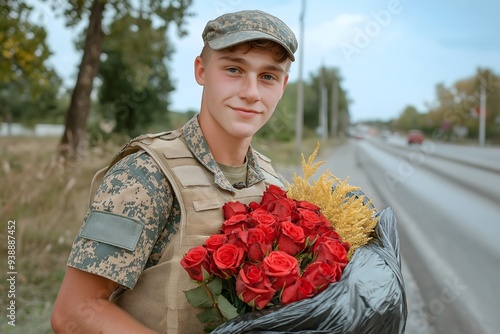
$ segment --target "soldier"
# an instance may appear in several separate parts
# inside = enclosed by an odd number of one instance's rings
[[[104,171],[95,175],[103,177],[74,243],[68,262],[68,267],[53,310],[52,327],[56,333],[76,332],[89,333],[202,333],[202,326],[196,317],[197,311],[188,304],[183,292],[195,286],[180,265],[181,257],[195,245],[200,245],[210,235],[218,233],[223,219],[221,206],[228,201],[248,202],[259,199],[267,185],[274,184],[284,187],[283,183],[272,167],[270,160],[250,147],[253,136],[271,117],[288,81],[288,72],[297,47],[297,41],[292,31],[279,19],[262,11],[251,10],[226,14],[208,22],[202,34],[204,45],[202,52],[194,61],[195,80],[203,87],[200,112],[180,129],[136,138],[121,150]]]

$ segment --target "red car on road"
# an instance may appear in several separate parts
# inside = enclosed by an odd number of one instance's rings
[[[425,138],[425,137],[422,131],[418,130],[410,130],[408,133],[407,138],[408,144],[422,144]]]

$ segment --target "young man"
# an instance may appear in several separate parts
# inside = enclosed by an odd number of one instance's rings
[[[202,333],[202,326],[196,317],[197,311],[188,304],[183,292],[195,286],[180,265],[181,258],[193,245],[200,245],[209,235],[217,233],[223,220],[221,207],[227,201],[249,202],[260,198],[267,184],[283,185],[267,158],[252,149],[251,144],[252,137],[271,117],[288,81],[288,72],[297,47],[297,41],[292,31],[279,19],[264,12],[252,10],[226,14],[208,22],[202,35],[205,44],[200,56],[195,59],[194,70],[196,80],[203,88],[200,112],[181,129],[154,135],[145,135],[134,140],[115,157],[106,172],[75,241],[69,258],[67,271],[54,307],[52,325],[55,333]]]

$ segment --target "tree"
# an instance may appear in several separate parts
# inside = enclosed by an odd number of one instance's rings
[[[184,18],[189,15],[187,11],[192,1],[188,0],[145,0],[141,1],[105,0],[69,0],[65,5],[61,6],[61,2],[57,0],[51,0],[54,9],[65,15],[67,26],[73,27],[88,17],[88,23],[85,34],[85,41],[83,47],[83,52],[76,83],[72,95],[66,118],[65,130],[60,142],[59,152],[64,161],[78,159],[84,155],[86,140],[86,125],[91,103],[91,95],[94,79],[97,74],[100,61],[101,50],[107,28],[102,21],[105,12],[116,21],[128,14],[134,17],[151,18],[156,18],[161,24],[167,28],[170,22],[174,22],[178,28],[179,36],[187,33],[183,30]]]
[[[112,120],[115,125],[114,132],[133,137],[145,132],[152,123],[166,123],[168,110],[168,97],[173,88],[168,73],[166,62],[170,59],[172,52],[167,40],[166,27],[155,28],[151,19],[136,18],[127,15],[111,24],[110,32],[103,46],[103,61],[100,67],[99,76],[103,82],[99,90],[99,101],[103,106],[102,115],[106,118]],[[136,50],[145,50],[149,52],[132,52]]]
[[[331,109],[333,106],[333,91],[334,80],[337,81],[338,87],[336,103],[339,116],[337,125],[340,132],[345,132],[348,125],[349,116],[348,109],[349,102],[346,96],[346,93],[341,84],[342,80],[338,69],[332,68],[320,68],[317,73],[311,74],[309,81],[303,83],[304,99],[304,124],[307,132],[314,133],[319,125],[319,110],[320,100],[319,89],[320,76],[323,71],[325,78],[325,82],[328,95],[328,126],[331,133],[331,128],[332,124],[331,120],[332,114]],[[298,82],[289,82],[285,91],[271,119],[259,132],[257,136],[262,138],[286,141],[293,138],[295,121],[297,106],[297,99],[296,95]]]
[[[338,69],[334,68],[321,67],[318,72],[310,74],[310,82],[306,85],[308,86],[305,99],[304,118],[305,126],[311,129],[316,129],[319,125],[320,95],[321,84],[324,83],[327,94],[327,113],[328,117],[327,122],[329,133],[337,133],[345,131],[345,126],[348,125],[341,121],[349,118],[348,108],[349,102],[347,98],[346,93],[342,86],[342,78]],[[339,112],[337,126],[340,128],[332,129],[332,102],[334,99],[334,84],[337,85],[336,102],[337,111]]]
[[[430,107],[427,116],[424,128],[427,127],[428,132],[433,128],[440,128],[442,138],[452,138],[454,128],[467,128],[468,137],[476,137],[478,133],[478,126],[479,120],[476,113],[480,104],[480,95],[481,85],[485,84],[486,100],[486,131],[487,137],[493,139],[500,134],[500,78],[488,69],[478,69],[476,75],[456,81],[449,89],[443,84],[436,85],[436,104]]]
[[[273,115],[269,120],[259,131],[256,135],[259,138],[263,138],[267,140],[288,141],[292,139],[294,135],[294,130],[296,114],[296,108],[297,100],[296,96],[297,88],[297,83],[289,82],[284,93],[275,110]]]
[[[28,123],[32,123],[45,118],[54,107],[61,81],[55,72],[46,62],[51,54],[46,42],[46,32],[44,28],[30,22],[32,7],[21,1],[5,0],[0,10],[2,18],[0,22],[0,103],[2,105],[0,117],[9,122],[14,121]]]
[[[410,105],[406,107],[397,121],[396,125],[397,129],[401,130],[406,131],[413,129],[418,129],[422,123],[423,114],[420,114],[414,106]]]

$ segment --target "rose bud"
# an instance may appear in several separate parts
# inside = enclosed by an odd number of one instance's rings
[[[221,229],[224,234],[230,234],[232,230],[239,228],[239,229],[246,230],[248,227],[248,221],[250,218],[245,214],[237,214],[228,219],[223,222],[222,227]]]
[[[291,221],[292,219],[292,212],[295,210],[296,206],[295,202],[291,199],[287,198],[281,198],[269,203],[268,207],[268,211],[273,214],[277,216],[279,221]]]
[[[280,198],[286,197],[286,191],[285,191],[278,187],[274,185],[270,185],[263,194],[260,204],[261,207],[265,210],[267,210],[269,203],[274,201]]]
[[[245,253],[244,250],[232,244],[224,244],[218,249],[213,253],[213,262],[220,272],[220,276],[225,279],[234,276],[239,270],[239,266],[242,264]]]
[[[256,210],[249,213],[249,217],[253,219],[256,223],[256,227],[260,224],[276,226],[278,222],[278,220],[276,216],[272,214],[271,214],[265,210],[261,209]]]
[[[343,269],[348,262],[346,250],[342,243],[337,240],[330,239],[324,241],[317,245],[316,249],[317,255],[316,261],[320,262],[324,260],[329,260],[340,263]]]
[[[287,253],[292,256],[295,256],[304,250],[306,238],[303,230],[301,227],[297,226],[290,222],[284,221],[281,225],[278,238],[277,245],[278,249]]]
[[[248,259],[253,262],[261,262],[272,250],[271,244],[263,230],[256,228],[252,228],[248,230],[247,248],[248,250]]]
[[[308,281],[320,292],[327,288],[330,283],[335,282],[340,280],[342,276],[342,269],[339,263],[333,261],[325,260],[321,262],[316,261],[308,265],[308,266],[302,275],[302,278]]]
[[[235,229],[233,229],[227,236],[227,242],[228,244],[232,244],[242,249],[246,252],[248,251],[248,234],[249,236],[248,230],[243,230],[239,228]]]
[[[240,269],[236,283],[236,293],[241,300],[249,305],[258,309],[264,308],[270,301],[274,297],[276,290],[272,288],[271,284],[268,277],[264,273],[258,265],[249,264],[245,264],[242,269]]]
[[[279,290],[286,286],[290,285],[298,279],[300,275],[299,271],[299,267],[297,259],[282,251],[273,251],[262,261],[262,268],[270,280],[274,289]]]
[[[258,202],[253,201],[248,204],[248,205],[250,209],[250,211],[254,211],[259,209],[260,208],[260,204],[256,203]]]
[[[270,241],[274,240],[276,237],[276,228],[278,224],[278,220],[276,216],[271,214],[264,210],[260,209],[254,211],[249,214],[249,217],[255,221],[255,227],[263,230],[266,235]]]
[[[202,268],[207,272],[209,272],[209,267],[208,252],[206,248],[202,246],[198,246],[189,250],[187,254],[183,257],[180,263],[187,272],[192,279],[201,282],[206,279],[209,277],[204,277],[203,273]]]
[[[237,201],[235,202],[229,202],[223,205],[222,208],[224,216],[224,219],[228,219],[235,215],[244,214],[245,216],[248,212],[248,207],[244,204]]]
[[[307,280],[301,277],[293,284],[284,288],[283,292],[281,296],[281,301],[283,305],[285,305],[293,302],[302,300],[308,298],[314,297],[317,293],[317,291],[313,284]]]
[[[316,212],[316,213],[320,211],[320,208],[317,206],[309,202],[305,201],[297,201],[297,206],[298,208],[307,209],[305,210]]]
[[[212,235],[205,241],[205,245],[207,249],[210,254],[212,253],[226,243],[228,239],[226,235],[222,234],[214,234],[216,235]]]
[[[303,231],[306,238],[306,242],[308,245],[314,243],[318,236],[316,228],[316,224],[310,221],[303,219],[299,219],[296,223],[297,226],[301,227]]]

